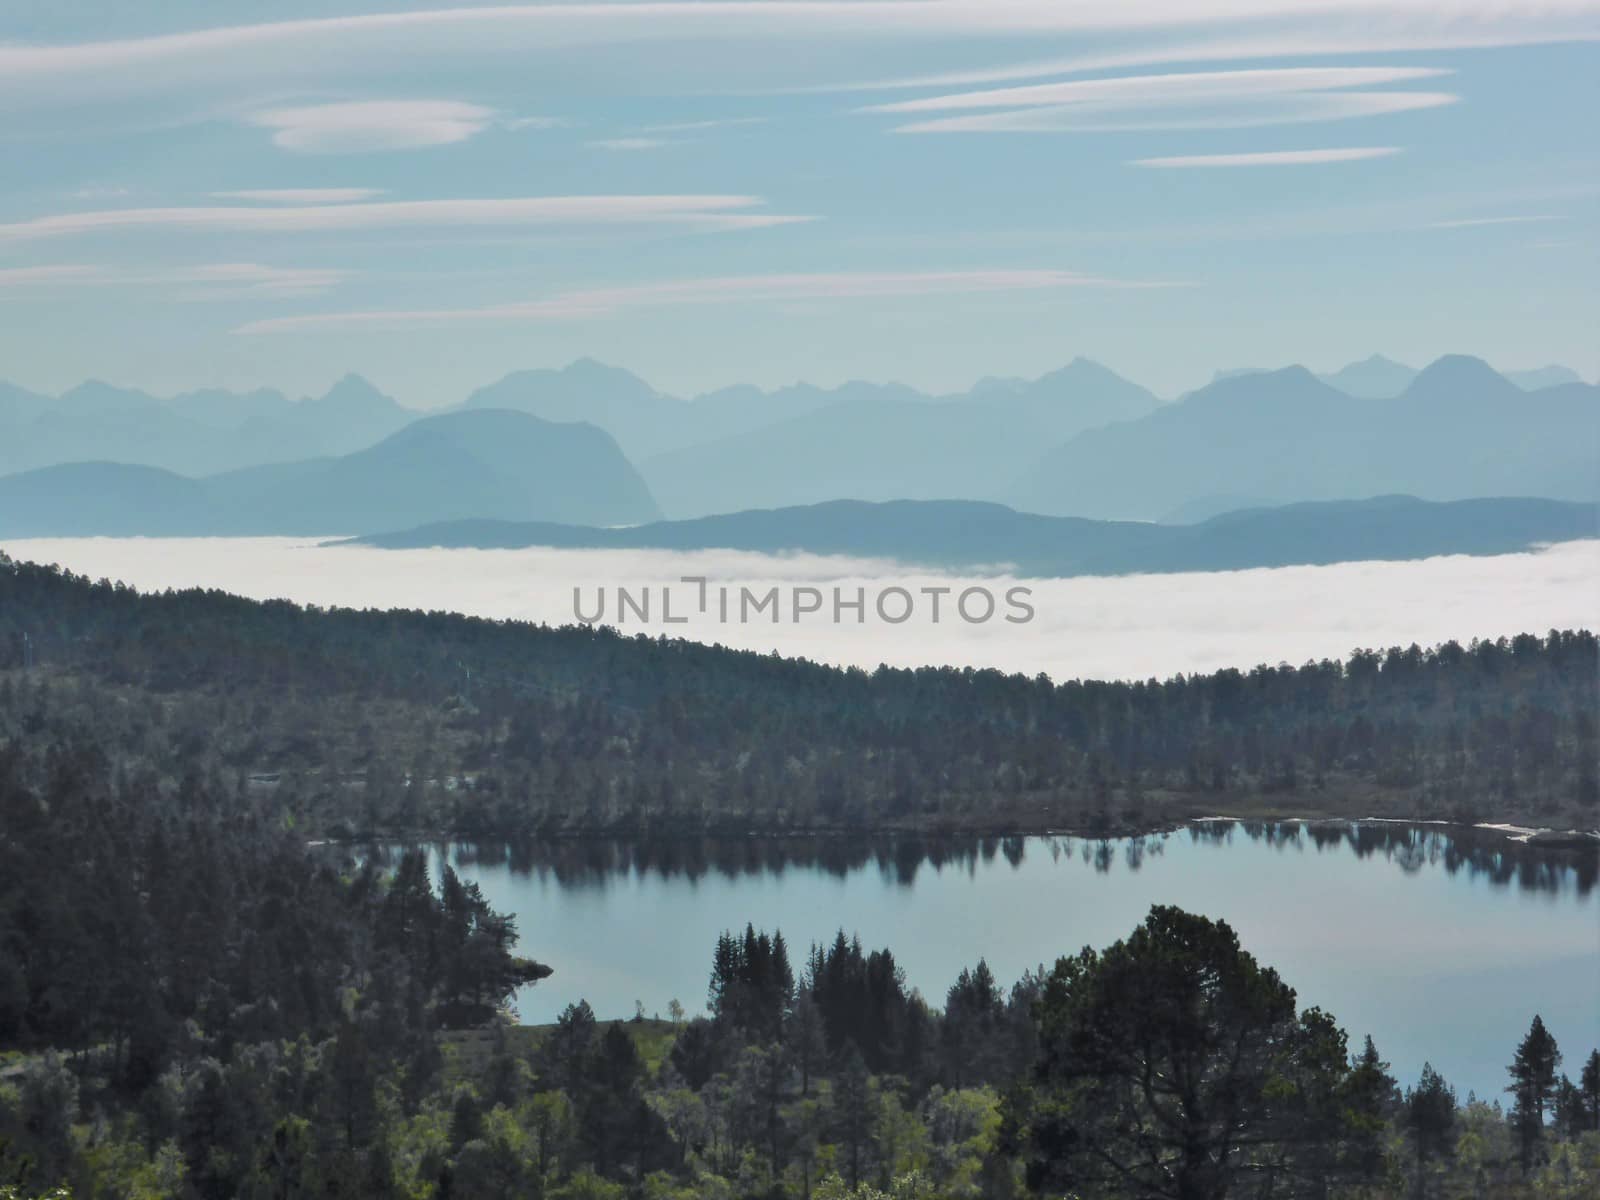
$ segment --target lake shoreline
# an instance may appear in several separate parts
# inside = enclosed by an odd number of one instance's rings
[[[1331,826],[1390,825],[1422,827],[1457,835],[1500,836],[1506,843],[1542,850],[1600,852],[1600,830],[1560,829],[1495,822],[1462,822],[1445,819],[1378,816],[1306,815],[1287,816],[1235,815],[1223,813],[1140,825],[1115,825],[1106,829],[1056,824],[975,826],[881,825],[868,828],[849,827],[710,829],[701,830],[601,827],[547,831],[441,830],[400,832],[386,831],[323,837],[306,841],[309,847],[358,846],[385,843],[422,844],[537,841],[555,843],[606,841],[780,841],[868,839],[910,837],[931,839],[996,839],[1026,837],[1058,837],[1105,841],[1168,835],[1193,826],[1212,824]]]
[[[982,957],[1002,988],[1066,954],[1113,945],[1159,904],[1227,923],[1247,951],[1280,972],[1307,1004],[1336,1014],[1355,1045],[1367,1033],[1408,1078],[1430,1061],[1459,1085],[1485,1093],[1505,1073],[1499,1050],[1536,1009],[1563,1043],[1593,1044],[1594,917],[1600,897],[1600,854],[1519,842],[1510,830],[1299,818],[1279,822],[1194,821],[1176,835],[1112,839],[1038,836],[1001,838],[831,837],[494,842],[335,848],[329,856],[392,870],[403,853],[422,853],[435,880],[447,865],[497,910],[512,913],[532,955],[556,968],[553,976],[517,994],[517,1019],[546,1026],[579,1000],[624,1025],[637,1007],[666,1016],[672,997],[691,1008],[707,987],[703,955],[728,930],[781,930],[792,949],[831,943],[841,930],[868,950],[889,950],[910,987],[935,1000]]]

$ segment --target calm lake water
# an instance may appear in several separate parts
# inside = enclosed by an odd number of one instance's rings
[[[1301,1000],[1334,1013],[1356,1045],[1369,1032],[1405,1084],[1430,1060],[1460,1089],[1499,1094],[1514,1046],[1537,1011],[1556,1035],[1571,1073],[1600,1041],[1600,895],[1595,856],[1533,850],[1492,834],[1384,824],[1248,825],[1218,821],[1162,835],[1107,841],[1058,837],[975,840],[765,839],[637,844],[593,841],[515,846],[460,843],[432,848],[465,878],[477,881],[494,907],[517,914],[524,952],[555,967],[555,975],[521,991],[516,1004],[524,1022],[549,1022],[567,1004],[585,997],[602,1018],[629,1016],[638,1000],[654,1015],[677,997],[691,1014],[703,1010],[714,938],[726,927],[782,928],[796,958],[840,928],[893,951],[911,984],[937,1005],[961,969],[983,956],[1006,987],[1025,970],[1087,945],[1103,946],[1130,932],[1153,903],[1170,903],[1232,923],[1247,949],[1280,972]]]

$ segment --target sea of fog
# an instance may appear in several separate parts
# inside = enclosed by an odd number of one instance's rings
[[[1529,553],[1224,572],[1046,580],[950,576],[880,560],[720,551],[381,549],[324,545],[308,538],[88,538],[12,540],[0,545],[10,555],[148,589],[205,585],[257,598],[283,598],[326,606],[419,608],[563,624],[574,622],[574,598],[591,615],[605,587],[605,621],[629,632],[662,634],[861,667],[951,664],[1072,678],[1136,678],[1346,655],[1353,649],[1594,626],[1600,587],[1600,541],[1569,542]],[[975,586],[994,596],[995,612],[987,621],[965,621],[955,608],[960,592]],[[779,589],[779,623],[766,610],[739,622],[741,588],[758,597]],[[618,587],[637,600],[651,592],[650,622],[618,609]],[[1013,586],[1030,588],[1031,621],[1006,594]],[[986,611],[983,594],[972,593],[965,608],[974,619]],[[670,590],[672,624],[662,622],[663,588]],[[804,609],[820,598],[820,610],[795,616],[796,598]],[[729,593],[728,620],[721,619],[719,593]],[[705,612],[700,612],[701,588],[684,577],[704,578]],[[834,621],[836,593],[847,605]]]

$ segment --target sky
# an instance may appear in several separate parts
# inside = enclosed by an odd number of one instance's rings
[[[1600,1],[1122,0],[667,0],[495,6],[406,2],[7,0],[0,20],[0,379],[50,393],[92,377],[155,390],[269,386],[307,395],[356,370],[408,405],[440,407],[509,371],[595,356],[681,395],[739,382],[898,380],[933,391],[962,390],[982,375],[1035,376],[1084,354],[1168,396],[1205,382],[1216,368],[1302,363],[1323,371],[1378,351],[1419,366],[1445,352],[1475,353],[1508,370],[1558,362],[1600,375],[1600,137]]]

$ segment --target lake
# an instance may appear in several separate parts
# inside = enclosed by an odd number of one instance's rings
[[[1087,945],[1101,947],[1131,932],[1153,903],[1170,903],[1232,923],[1247,948],[1297,989],[1301,1006],[1322,1006],[1337,1018],[1356,1046],[1370,1032],[1402,1083],[1413,1083],[1427,1059],[1462,1091],[1499,1094],[1513,1049],[1537,1011],[1560,1041],[1571,1073],[1600,1038],[1600,902],[1596,855],[1532,849],[1493,833],[1380,823],[1252,824],[1218,821],[1140,838],[1100,840],[1052,837],[971,840],[775,839],[676,841],[645,846],[608,841],[434,846],[464,878],[477,881],[493,907],[517,914],[523,952],[553,966],[556,974],[519,992],[517,1010],[526,1022],[547,1022],[569,1003],[586,998],[602,1018],[629,1016],[639,1001],[654,1015],[676,997],[691,1014],[703,1009],[716,934],[746,924],[784,931],[798,965],[809,942],[830,939],[837,929],[859,934],[866,948],[890,947],[912,985],[938,1006],[960,970],[983,956],[1006,988],[1024,971]]]

